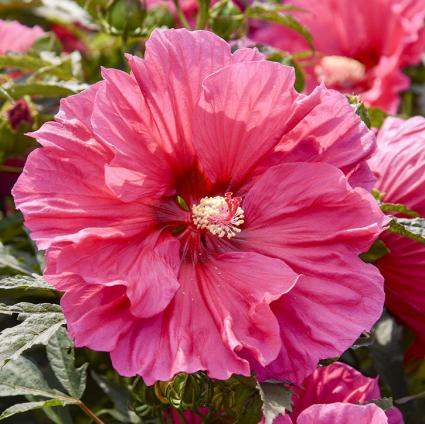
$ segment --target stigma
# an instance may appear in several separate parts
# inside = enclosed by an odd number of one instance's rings
[[[195,226],[199,229],[205,229],[209,231],[220,238],[225,237],[229,239],[237,235],[242,230],[238,227],[244,223],[244,210],[239,206],[241,202],[241,197],[236,197],[232,198],[232,192],[227,192],[224,196],[206,197],[202,198],[198,205],[192,205],[192,219]]]
[[[319,80],[323,81],[329,88],[336,87],[343,89],[348,89],[359,83],[365,78],[366,72],[366,67],[360,62],[352,58],[341,56],[325,56],[315,68],[315,73]]]

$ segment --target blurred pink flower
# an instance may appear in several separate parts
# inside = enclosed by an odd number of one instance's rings
[[[409,87],[410,81],[401,71],[405,66],[419,63],[421,56],[425,51],[425,2],[421,0],[358,0],[354,1],[340,0],[292,0],[288,3],[304,8],[305,12],[296,12],[296,17],[312,32],[317,55],[306,68],[308,76],[307,90],[311,91],[320,81],[324,81],[328,87],[350,94],[360,94],[366,105],[381,108],[390,113],[396,113],[400,101],[399,93]],[[260,26],[251,36],[256,42],[268,44],[280,49],[292,52],[307,51],[309,47],[303,38],[293,31],[277,25]]]
[[[10,52],[23,53],[30,49],[36,40],[44,35],[44,31],[39,26],[29,27],[23,25],[16,21],[8,21],[0,20],[0,54],[4,54]]]
[[[110,352],[113,365],[121,375],[141,375],[147,384],[171,378],[175,373],[206,370],[212,378],[226,379],[233,373],[248,375],[254,370],[262,378],[285,378],[299,382],[314,369],[319,359],[338,355],[350,346],[363,330],[370,329],[381,313],[383,301],[382,277],[374,266],[362,262],[357,255],[368,248],[381,231],[385,219],[371,195],[360,186],[370,186],[370,173],[365,160],[374,148],[374,138],[340,93],[320,87],[307,97],[294,91],[294,69],[264,60],[256,50],[241,49],[232,54],[227,43],[208,31],[156,30],[147,44],[145,59],[128,56],[132,74],[112,69],[103,70],[103,80],[84,92],[63,100],[57,118],[33,134],[43,147],[32,152],[14,190],[15,199],[39,248],[48,250],[45,278],[65,293],[61,301],[70,333],[77,345]]]
[[[404,204],[425,217],[425,118],[415,117],[405,121],[397,118],[387,118],[378,135],[378,150],[369,162],[378,179],[376,188],[384,194],[383,200],[387,202]],[[425,245],[410,239],[386,232],[381,237],[390,252],[376,263],[385,279],[386,303],[389,309],[417,334],[419,340],[425,345]]]

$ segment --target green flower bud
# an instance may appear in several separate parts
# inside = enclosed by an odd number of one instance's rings
[[[146,7],[138,0],[114,0],[106,12],[106,20],[112,33],[117,34],[136,34],[140,31],[146,15]]]
[[[211,30],[224,39],[229,39],[236,33],[245,30],[245,24],[241,10],[232,0],[221,0],[212,7],[210,11],[210,18],[209,22]]]
[[[201,373],[190,374],[180,373],[175,376],[170,382],[157,382],[155,386],[157,396],[163,403],[165,400],[175,408],[180,409],[192,409],[196,407],[204,406],[208,404],[212,396],[212,386],[211,382],[205,374]]]

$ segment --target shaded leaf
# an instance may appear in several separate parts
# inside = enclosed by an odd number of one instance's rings
[[[265,382],[257,384],[263,404],[263,413],[265,420],[265,424],[272,424],[275,418],[286,413],[286,411],[292,412],[292,406],[291,397],[293,393],[292,389],[286,387],[281,383],[278,384]]]
[[[47,346],[47,355],[51,367],[55,374],[55,375],[68,394],[75,398],[81,398],[84,392],[86,384],[86,370],[88,365],[87,363],[78,368],[74,366],[75,358],[73,344],[67,335],[66,330],[62,327],[51,337]]]
[[[141,422],[140,418],[135,413],[129,409],[130,401],[130,394],[127,388],[105,378],[92,371],[91,374],[94,379],[102,390],[109,398],[113,402],[115,409],[115,413],[110,410],[103,410],[102,413],[107,413],[122,422],[136,424]]]
[[[372,245],[368,251],[359,255],[359,256],[364,262],[369,263],[374,263],[389,253],[389,250],[383,241],[378,239]]]
[[[387,228],[388,231],[398,234],[421,243],[425,243],[425,218],[415,218],[411,219],[394,217]]]
[[[0,241],[0,268],[8,268],[19,273],[30,274],[34,271],[22,260],[23,253],[16,250],[9,246],[5,246]],[[20,254],[21,258],[18,257]]]
[[[368,404],[372,404],[371,403],[376,405],[385,411],[385,410],[390,409],[394,406],[393,403],[393,399],[390,397],[385,397],[383,398],[382,398],[365,402],[364,405]]]
[[[32,274],[31,276],[25,275],[19,275],[15,276],[7,277],[0,279],[0,291],[4,290],[8,292],[8,296],[10,291],[27,292],[34,292],[38,294],[42,292],[53,292],[55,289],[46,282],[41,276],[36,274]]]
[[[65,323],[64,318],[59,305],[42,303],[40,304],[33,304],[24,302],[13,305],[0,304],[0,314],[7,314],[9,315],[18,314],[18,320],[23,321],[21,324],[4,330],[0,333],[0,367],[7,361],[15,359],[21,355],[26,350],[37,344],[42,344],[46,345],[52,335]]]
[[[8,418],[16,414],[27,412],[32,410],[41,409],[47,407],[63,406],[74,403],[58,399],[51,399],[44,401],[28,402],[24,403],[16,404],[8,408],[2,412],[0,416],[0,420]]]
[[[3,87],[12,98],[20,98],[27,95],[33,96],[56,97],[63,97],[77,93],[89,87],[85,84],[66,81],[55,81],[53,82],[41,82],[25,84],[25,83],[15,84],[8,88]]]

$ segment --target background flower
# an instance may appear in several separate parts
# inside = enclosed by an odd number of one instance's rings
[[[383,193],[383,201],[403,204],[425,217],[425,118],[417,117],[406,120],[395,118],[387,118],[378,135],[378,150],[369,162],[377,178],[377,189]],[[380,259],[377,264],[385,279],[386,303],[387,307],[417,334],[419,341],[425,343],[425,245],[415,241],[390,233],[384,233],[381,237],[390,252]]]
[[[425,32],[423,23],[425,18],[425,3],[421,0],[359,0],[355,1],[337,0],[294,0],[289,3],[306,10],[295,13],[297,18],[309,29],[313,37],[317,55],[306,62],[306,69],[308,76],[307,88],[310,92],[320,81],[324,81],[327,86],[349,94],[360,94],[363,101],[369,106],[379,107],[390,113],[396,113],[399,103],[399,93],[409,87],[409,79],[402,73],[402,69],[408,65],[418,63],[425,49]],[[276,25],[261,26],[251,37],[258,42],[268,44],[280,49],[295,53],[309,50],[309,46],[300,35],[284,27]]]

